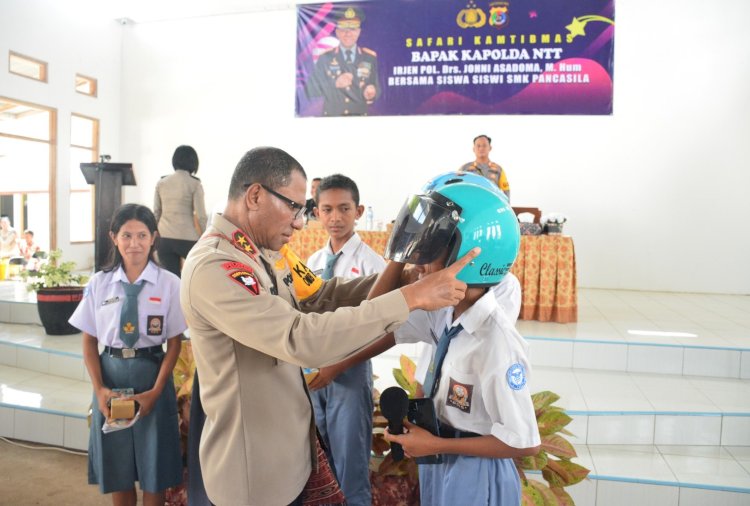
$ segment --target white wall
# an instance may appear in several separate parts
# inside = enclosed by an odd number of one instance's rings
[[[750,46],[744,37],[750,4],[742,0],[723,0],[719,2],[621,0],[617,2],[615,52],[615,112],[611,117],[543,116],[446,116],[294,119],[294,99],[296,14],[292,6],[273,11],[137,24],[123,27],[122,65],[110,22],[93,31],[56,26],[63,13],[50,1],[0,0],[0,8],[13,5],[13,22],[0,20],[0,51],[6,51],[7,39],[26,47],[13,48],[49,61],[57,67],[114,80],[121,71],[120,128],[104,122],[102,148],[117,161],[134,162],[139,185],[125,190],[124,198],[150,205],[157,178],[171,172],[171,153],[182,142],[197,148],[208,205],[221,207],[233,168],[246,150],[263,144],[285,148],[303,164],[310,177],[343,171],[359,183],[364,203],[375,207],[376,219],[391,219],[408,191],[418,188],[429,176],[472,159],[471,139],[480,132],[494,137],[493,158],[507,169],[513,191],[513,203],[567,214],[566,232],[575,238],[579,286],[726,293],[750,293],[750,241],[744,219],[750,210],[750,200],[744,195],[750,185],[750,101],[745,90],[750,76]],[[0,72],[0,94],[59,107],[63,119],[85,97],[49,96],[24,80],[6,91],[9,79]],[[100,94],[97,111],[75,110],[107,119],[117,118],[117,106]],[[32,12],[43,20],[32,31],[15,21],[18,16],[28,19]],[[61,121],[60,144],[67,142],[67,122]],[[105,89],[114,93],[118,84],[109,81]],[[59,157],[62,172],[68,163]],[[62,224],[60,238],[68,233]]]
[[[69,153],[71,112],[100,119],[100,152],[111,154],[115,162],[119,156],[121,41],[121,27],[111,19],[103,22],[95,2],[80,9],[81,2],[62,2],[51,0],[0,0],[0,96],[55,108],[57,112],[57,205],[55,210],[57,221],[57,246],[63,250],[65,259],[75,260],[80,268],[93,266],[93,243],[71,245],[69,239],[69,200],[70,162]],[[7,72],[8,50],[48,62],[48,83],[41,83]],[[75,92],[74,86],[76,73],[96,78],[98,82],[98,98],[92,98]]]

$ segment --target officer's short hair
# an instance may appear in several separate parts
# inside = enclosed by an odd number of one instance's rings
[[[350,178],[341,174],[333,174],[335,175],[328,176],[323,179],[317,189],[315,197],[317,203],[319,200],[319,195],[326,190],[337,189],[348,190],[351,194],[353,200],[358,207],[360,199],[360,197],[358,188],[355,182]]]
[[[492,140],[491,139],[488,135],[484,134],[480,134],[473,139],[473,145],[478,139],[482,138],[486,138],[489,144],[491,145]]]
[[[175,149],[172,160],[172,163],[174,170],[183,170],[193,174],[197,172],[199,164],[199,161],[197,153],[191,146],[186,145],[182,145]]]
[[[306,179],[306,174],[300,163],[294,158],[283,150],[273,147],[258,147],[247,152],[239,162],[235,169],[232,177],[228,194],[229,200],[237,200],[243,196],[248,185],[259,183],[267,186],[273,190],[290,184],[290,177],[293,171],[298,171]]]

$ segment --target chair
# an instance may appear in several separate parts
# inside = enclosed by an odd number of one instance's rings
[[[534,217],[533,223],[540,224],[541,217],[542,213],[539,208],[531,207],[511,207],[515,213],[517,217],[521,214],[526,213],[531,213]]]

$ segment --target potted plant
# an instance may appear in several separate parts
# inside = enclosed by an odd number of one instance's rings
[[[22,278],[27,284],[27,290],[36,292],[38,314],[47,334],[52,335],[65,335],[79,333],[78,329],[69,324],[68,320],[83,297],[84,284],[88,281],[88,276],[74,273],[75,263],[71,261],[63,262],[59,261],[62,255],[61,250],[57,249],[50,252],[48,261],[41,264],[36,271],[25,271],[21,273]]]
[[[522,483],[522,504],[538,506],[566,506],[575,504],[564,488],[584,480],[591,471],[571,461],[577,455],[573,445],[560,434],[571,435],[564,427],[573,420],[561,408],[553,405],[560,397],[549,390],[532,394],[532,399],[542,442],[540,452],[532,457],[514,459]],[[419,489],[417,463],[408,457],[396,463],[386,452],[390,449],[388,442],[383,439],[382,433],[387,421],[381,414],[376,403],[373,433],[373,455],[371,459],[371,475],[373,506],[386,505],[419,506]],[[393,369],[394,378],[412,399],[422,393],[417,390],[419,386],[414,376],[416,369],[414,362],[403,354],[400,358],[401,369]],[[547,483],[538,480],[528,479],[524,470],[539,473]]]

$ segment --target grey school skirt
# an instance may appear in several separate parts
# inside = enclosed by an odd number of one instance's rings
[[[151,413],[138,421],[130,428],[105,434],[101,430],[105,418],[98,408],[97,398],[94,394],[88,456],[88,474],[89,484],[98,484],[101,492],[106,493],[131,490],[137,480],[144,492],[156,493],[180,484],[183,476],[175,389],[171,375]],[[110,388],[133,388],[136,394],[151,389],[157,378],[163,355],[125,359],[111,357],[103,352],[100,356],[103,383]]]

